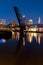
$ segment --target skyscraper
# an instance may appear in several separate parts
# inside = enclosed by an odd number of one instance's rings
[[[40,18],[39,16],[38,23],[39,25],[40,23]]]
[[[24,23],[26,22],[26,18],[24,14],[22,17],[23,24]]]

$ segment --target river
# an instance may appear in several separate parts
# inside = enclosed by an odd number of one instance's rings
[[[27,33],[25,45],[23,43],[25,42],[23,42],[21,46],[21,43],[18,47],[18,40],[17,39],[13,39],[11,38],[4,43],[0,44],[0,65],[41,65],[43,62],[43,33]]]

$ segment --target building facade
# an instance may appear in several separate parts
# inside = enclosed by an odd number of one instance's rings
[[[0,18],[0,25],[5,25],[6,24],[6,20],[2,19],[2,21]]]

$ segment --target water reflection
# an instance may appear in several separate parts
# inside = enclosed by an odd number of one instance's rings
[[[43,33],[28,33],[27,37],[29,42],[32,43],[33,39],[33,36],[35,38],[37,43],[40,45],[40,40],[43,35]]]
[[[32,43],[33,39],[33,36],[35,38],[37,43],[40,45],[41,42],[40,41],[41,37],[43,37],[43,33],[39,33],[27,32],[25,38],[26,38],[28,42]],[[12,40],[15,39],[19,40],[20,34],[19,32],[14,33],[16,32],[14,32],[12,36]],[[23,46],[25,46],[25,39],[23,37]]]
[[[5,43],[7,41],[4,39],[0,39],[0,44]]]

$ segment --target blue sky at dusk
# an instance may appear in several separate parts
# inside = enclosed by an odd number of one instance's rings
[[[33,19],[33,22],[36,23],[37,23],[39,15],[41,19],[41,23],[43,23],[43,0],[0,0],[0,19],[5,19],[7,24],[13,21],[14,21],[18,22],[14,11],[13,6],[18,6],[20,10],[21,14],[26,16],[26,21],[27,23],[29,19]]]

